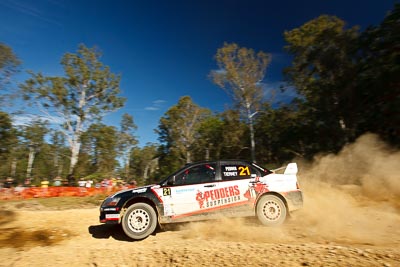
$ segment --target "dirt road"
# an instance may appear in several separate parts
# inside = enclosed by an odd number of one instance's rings
[[[274,228],[263,227],[256,220],[230,219],[182,225],[161,231],[141,241],[132,241],[127,239],[120,228],[98,224],[98,207],[63,210],[48,210],[37,204],[11,206],[6,202],[0,203],[0,266],[214,266],[394,266],[400,266],[400,176],[398,171],[399,153],[385,152],[379,142],[370,137],[334,156],[329,155],[316,160],[312,165],[302,169],[300,179],[305,198],[304,208],[293,215],[282,227]]]
[[[142,241],[131,241],[126,238],[119,227],[100,225],[97,220],[98,212],[97,208],[65,210],[44,210],[40,207],[12,210],[5,215],[13,222],[1,224],[2,247],[0,249],[1,266],[206,266],[400,266],[400,246],[399,215],[381,228],[376,224],[381,236],[367,237],[358,236],[361,230],[354,224],[346,225],[349,232],[354,228],[354,235],[349,236],[341,232],[336,232],[337,228],[329,232],[321,234],[318,224],[311,226],[303,225],[300,212],[281,228],[265,228],[253,220],[224,220],[183,225],[160,232]],[[379,212],[364,210],[371,215],[379,215]],[[378,216],[371,219],[378,223]],[[4,241],[9,235],[8,244]]]

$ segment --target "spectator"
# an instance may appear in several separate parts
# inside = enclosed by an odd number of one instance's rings
[[[26,178],[24,182],[24,186],[26,187],[30,187],[31,185],[31,178]]]
[[[14,194],[19,197],[24,190],[25,189],[22,184],[18,184],[15,188],[14,190]]]
[[[5,182],[4,184],[4,188],[11,188],[13,187],[14,179],[10,177],[8,177]]]
[[[85,183],[85,187],[87,188],[91,188],[93,183],[93,181],[91,180],[87,180]]]
[[[61,186],[62,182],[61,179],[62,178],[58,176],[54,178],[54,180],[53,185],[56,186]]]
[[[49,184],[49,182],[47,178],[44,178],[41,182],[41,187],[44,188],[48,188]]]
[[[75,177],[71,174],[70,173],[67,177],[69,187],[70,186],[75,186]]]
[[[86,183],[85,179],[84,181],[83,178],[81,178],[78,182],[79,187],[85,187]]]

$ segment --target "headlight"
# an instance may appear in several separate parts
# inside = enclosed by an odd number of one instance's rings
[[[104,202],[102,206],[116,206],[121,198],[119,197],[113,197],[111,198],[107,198]]]

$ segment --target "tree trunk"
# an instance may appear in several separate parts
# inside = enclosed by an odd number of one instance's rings
[[[151,161],[147,163],[144,170],[143,174],[144,182],[146,183],[148,178],[148,174],[150,167]]]
[[[59,156],[57,151],[55,151],[54,156],[54,170],[52,172],[53,176],[55,173],[55,176],[58,176],[59,168]]]
[[[14,178],[15,178],[16,173],[17,159],[15,158],[12,159],[11,168],[11,177]]]
[[[253,120],[253,116],[258,112],[256,112],[252,114],[250,108],[250,104],[248,103],[246,103],[247,115],[249,124],[250,132],[251,151],[251,160],[254,162],[256,162],[255,155],[255,142]]]
[[[62,162],[59,166],[58,170],[57,175],[58,176],[60,177],[62,173],[63,169],[63,164]]]
[[[253,162],[256,162],[255,155],[255,143],[254,130],[253,121],[251,117],[249,119],[250,134],[251,148],[251,158]]]
[[[31,146],[29,148],[29,153],[28,164],[27,169],[26,178],[31,178],[31,176],[32,168],[35,156],[35,147]]]
[[[191,163],[191,155],[190,150],[189,152],[187,147],[186,156],[186,163]]]
[[[80,148],[80,142],[76,141],[74,141],[71,147],[71,158],[70,163],[69,174],[73,174],[74,170],[75,167],[78,161],[79,154]]]
[[[76,164],[77,164],[80,150],[81,143],[80,141],[81,133],[85,116],[87,116],[86,115],[85,111],[81,116],[77,117],[76,126],[75,125],[75,130],[73,130],[71,125],[69,126],[71,131],[73,134],[72,140],[70,140],[71,152],[71,158],[70,162],[69,175],[72,175],[74,171]],[[82,85],[79,102],[79,110],[83,110],[86,104],[86,92],[87,84],[83,84],[85,85]]]
[[[124,178],[128,181],[129,176],[130,160],[130,150],[128,154],[126,157],[125,170],[125,174],[126,178]]]

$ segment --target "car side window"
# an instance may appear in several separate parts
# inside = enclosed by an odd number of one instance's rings
[[[244,179],[248,179],[252,177],[252,175],[257,175],[257,170],[253,167],[250,165],[242,163],[227,163],[221,165],[221,174],[222,180],[231,180]]]
[[[180,173],[176,175],[175,174],[175,178],[174,185],[185,185],[201,183],[211,182],[215,181],[215,175],[216,165],[214,164],[200,164],[202,165],[198,165],[190,167],[184,170]]]

